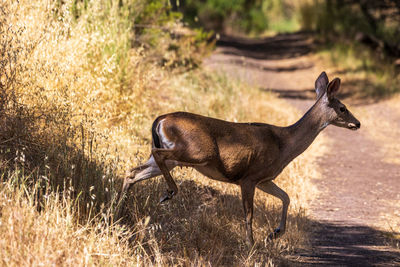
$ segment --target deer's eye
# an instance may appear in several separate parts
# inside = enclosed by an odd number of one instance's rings
[[[346,111],[346,107],[340,107],[340,112],[342,112],[342,113]]]

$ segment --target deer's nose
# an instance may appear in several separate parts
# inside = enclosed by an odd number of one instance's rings
[[[360,128],[361,125],[360,122],[357,122],[356,125],[357,128]]]

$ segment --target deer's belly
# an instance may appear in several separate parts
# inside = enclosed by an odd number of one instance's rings
[[[225,182],[235,182],[233,181],[232,181],[226,177],[219,171],[215,168],[211,168],[207,166],[193,166],[194,168],[202,174],[212,179]]]

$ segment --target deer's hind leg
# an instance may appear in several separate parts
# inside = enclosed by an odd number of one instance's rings
[[[121,218],[121,206],[123,205],[126,194],[130,187],[132,185],[140,181],[146,180],[160,175],[162,174],[160,169],[155,161],[153,156],[151,155],[147,162],[142,165],[130,169],[124,179],[122,190],[118,203],[118,206],[116,214],[116,218]]]
[[[124,193],[128,191],[130,186],[138,182],[158,176],[162,174],[160,169],[157,164],[153,156],[151,155],[147,162],[142,165],[135,167],[130,170],[129,171],[124,180],[123,186],[122,193]]]
[[[152,154],[154,157],[155,161],[157,164],[167,183],[169,188],[166,193],[160,200],[160,202],[163,202],[170,199],[175,195],[178,193],[178,188],[169,171],[169,169],[167,165],[167,161],[172,162],[176,159],[174,155],[175,150],[169,149],[157,148],[153,148],[152,150]]]

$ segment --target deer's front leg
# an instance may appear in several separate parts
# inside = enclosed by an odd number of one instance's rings
[[[285,232],[286,228],[286,224],[288,207],[290,203],[290,199],[286,192],[284,191],[276,185],[271,181],[267,181],[261,183],[257,185],[257,188],[280,199],[281,200],[283,205],[281,219],[279,227],[275,229],[273,233],[271,233],[268,237],[268,239],[272,239],[276,238],[280,236]]]
[[[254,243],[252,228],[253,210],[253,202],[254,198],[255,186],[252,184],[247,184],[247,183],[241,185],[242,200],[243,204],[244,212],[246,223],[246,241],[249,246],[252,247]]]

